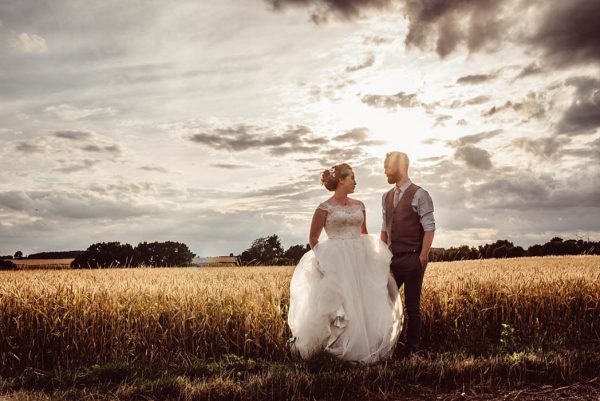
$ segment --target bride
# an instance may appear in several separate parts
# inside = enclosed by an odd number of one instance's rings
[[[348,197],[357,184],[350,165],[343,163],[321,173],[321,182],[330,191],[334,192],[332,197],[320,204],[314,213],[310,230],[309,241],[312,251],[307,252],[298,263],[291,280],[288,323],[292,333],[291,346],[293,352],[305,358],[324,350],[344,360],[367,362],[375,362],[391,355],[402,327],[403,310],[397,287],[390,271],[391,254],[386,244],[378,238],[367,234],[365,208],[362,202]],[[323,227],[328,236],[328,240],[318,241]]]

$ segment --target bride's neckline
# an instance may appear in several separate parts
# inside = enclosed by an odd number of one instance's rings
[[[345,205],[341,204],[333,203],[329,201],[324,202],[330,206],[341,207],[345,208],[349,207],[358,206],[361,204],[359,203],[353,203]]]

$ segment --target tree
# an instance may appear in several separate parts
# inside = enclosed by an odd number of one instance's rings
[[[16,264],[10,260],[6,260],[2,259],[0,261],[0,270],[17,270],[17,268],[18,268]]]
[[[122,244],[119,242],[104,242],[91,245],[88,249],[74,259],[71,263],[71,268],[97,268],[120,267],[127,267],[131,265],[134,253],[133,247],[129,244]]]
[[[277,234],[270,235],[272,236],[259,238],[253,241],[252,245],[240,255],[240,259],[244,265],[274,265],[278,264],[284,252]]]
[[[14,259],[21,259],[23,256],[23,252],[21,251],[16,251],[14,255]]]
[[[306,243],[306,246],[298,245],[293,245],[288,248],[283,255],[283,258],[288,262],[287,264],[295,265],[298,264],[303,255],[310,250],[310,245]]]
[[[190,251],[187,245],[179,242],[168,241],[166,242],[154,242],[150,243],[144,242],[137,245],[134,251],[134,259],[133,263],[136,265],[143,265],[153,267],[185,266],[190,264],[196,255]]]

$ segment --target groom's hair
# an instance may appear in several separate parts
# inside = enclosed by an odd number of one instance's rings
[[[403,171],[408,171],[409,163],[409,158],[407,153],[396,151],[386,153],[385,164],[391,164],[396,166]]]

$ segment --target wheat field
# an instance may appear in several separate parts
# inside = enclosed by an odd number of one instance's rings
[[[290,334],[286,322],[290,280],[294,267],[226,267],[220,268],[183,268],[10,271],[0,273],[0,377],[17,377],[25,372],[74,371],[83,367],[120,361],[137,367],[150,366],[159,369],[192,365],[200,360],[218,360],[235,357],[287,364],[294,363],[286,345]],[[428,353],[449,355],[450,351],[465,358],[497,358],[502,355],[514,355],[524,350],[539,350],[544,356],[547,351],[597,349],[600,344],[600,256],[569,256],[432,263],[427,267],[422,298],[423,332],[422,348]],[[577,362],[564,362],[559,353],[556,357],[562,375],[578,369]],[[581,362],[589,365],[589,357]]]

